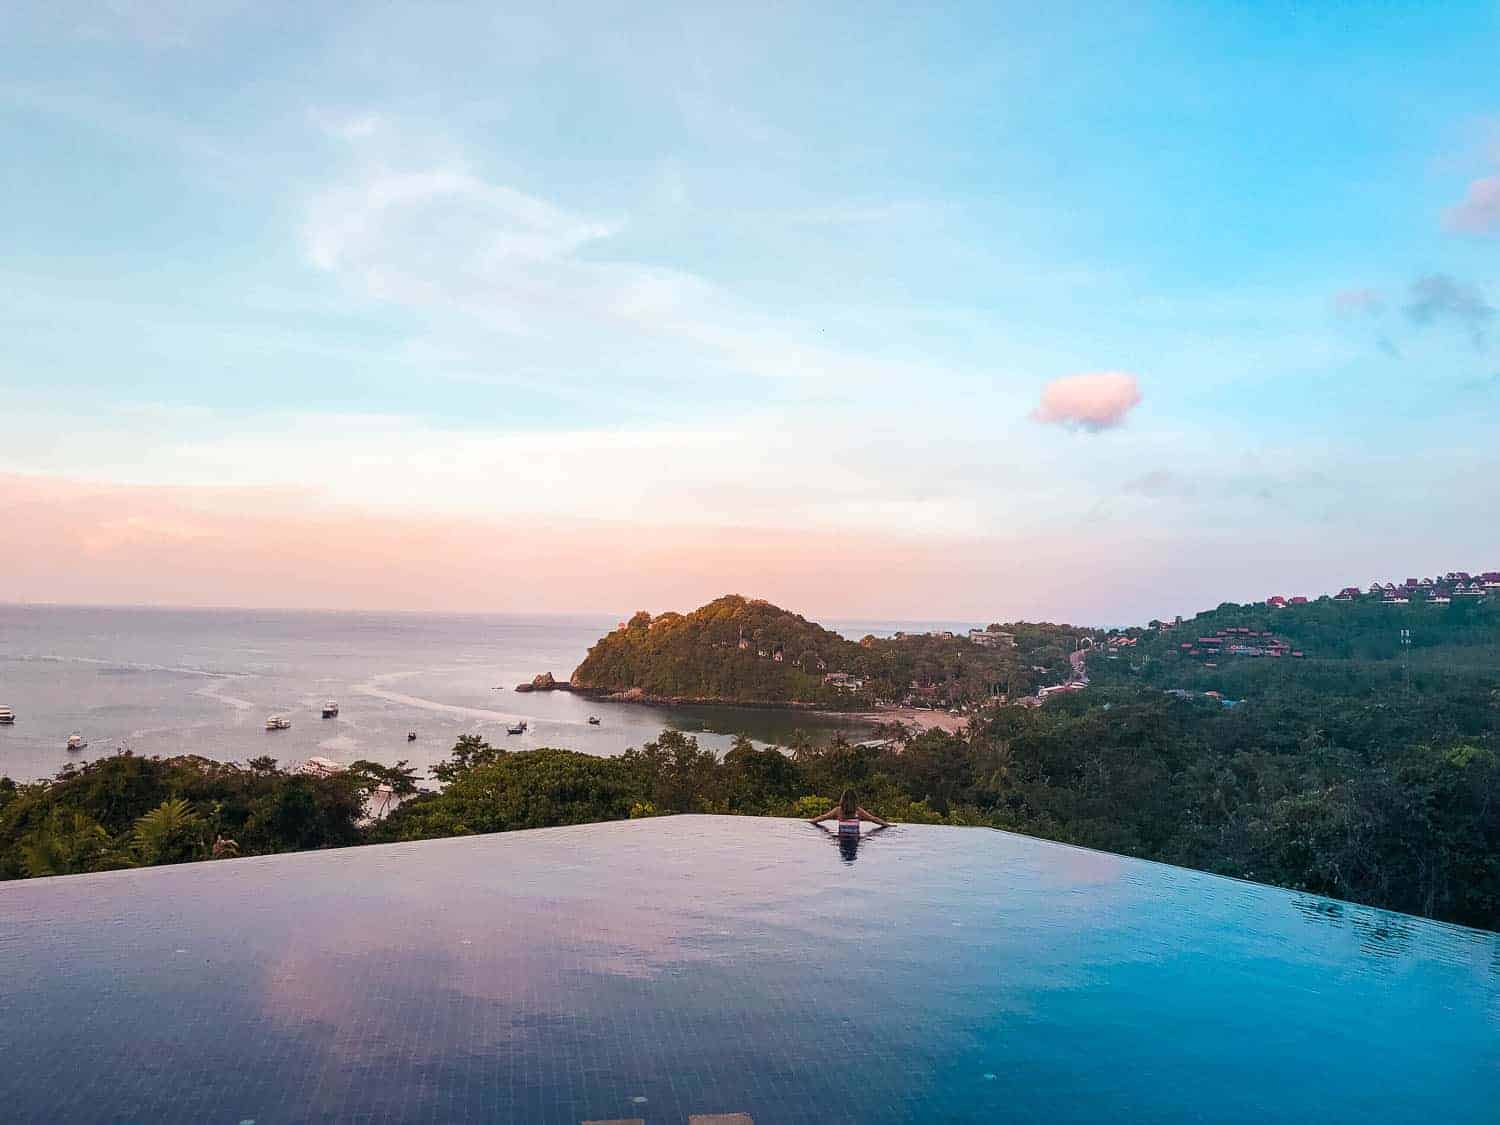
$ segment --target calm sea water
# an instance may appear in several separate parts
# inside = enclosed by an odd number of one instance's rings
[[[761,742],[786,742],[798,728],[828,736],[840,724],[804,714],[740,708],[659,709],[582,699],[565,693],[517,694],[513,686],[545,670],[565,679],[617,619],[604,617],[375,614],[0,605],[0,704],[18,712],[15,726],[0,726],[0,774],[23,780],[49,776],[66,764],[127,749],[144,754],[194,753],[221,760],[243,760],[266,753],[288,764],[317,754],[338,761],[407,759],[423,771],[445,757],[459,734],[475,733],[514,749],[553,745],[608,756],[650,739],[667,727],[698,732],[702,743],[722,751],[739,732]],[[903,623],[845,622],[834,626],[853,636],[911,626]],[[275,712],[291,718],[291,730],[267,733],[264,719]],[[340,702],[340,717],[323,721],[318,712],[327,698]],[[82,753],[66,751],[67,736],[76,730],[89,742]],[[508,736],[505,727],[520,718],[530,725],[524,735]]]

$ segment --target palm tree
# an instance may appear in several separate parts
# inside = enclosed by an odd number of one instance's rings
[[[167,800],[136,820],[133,831],[133,843],[142,863],[146,865],[183,862],[198,857],[204,849],[204,823],[185,798]]]
[[[28,876],[34,877],[77,873],[92,869],[94,863],[107,850],[110,840],[107,830],[81,811],[54,808],[41,827],[29,834],[19,844],[22,866]]]

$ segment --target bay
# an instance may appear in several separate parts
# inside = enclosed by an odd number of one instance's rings
[[[518,694],[513,686],[547,670],[564,680],[618,618],[596,615],[457,615],[19,605],[0,605],[0,704],[18,713],[14,726],[0,726],[0,774],[24,781],[49,776],[66,765],[127,749],[138,754],[191,754],[232,762],[268,754],[287,766],[317,755],[343,763],[363,758],[389,763],[406,758],[423,773],[446,757],[459,734],[474,733],[507,748],[561,747],[598,755],[613,755],[649,740],[666,728],[695,732],[702,744],[722,753],[739,733],[761,744],[786,744],[799,729],[819,738],[867,729],[831,718],[784,710],[728,707],[659,708],[589,699],[562,692]],[[902,622],[844,622],[831,625],[850,637],[914,627]],[[291,729],[268,733],[263,727],[271,713],[290,717]],[[75,730],[89,743],[83,752],[68,752],[65,742]],[[331,698],[341,705],[338,718],[323,720],[319,709]],[[522,719],[527,732],[509,736],[505,728]]]

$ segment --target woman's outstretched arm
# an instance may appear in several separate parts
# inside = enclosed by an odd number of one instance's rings
[[[891,823],[871,813],[862,807],[858,807],[858,816],[860,819],[875,823],[883,827],[889,827]]]
[[[835,806],[821,816],[810,819],[809,823],[816,824],[820,824],[825,821],[837,818],[841,811],[839,806]]]

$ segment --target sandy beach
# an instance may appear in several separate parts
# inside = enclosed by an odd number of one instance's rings
[[[861,712],[828,712],[846,719],[882,724],[896,723],[922,731],[936,729],[951,733],[960,733],[968,721],[968,715],[955,715],[945,710],[933,710],[908,707],[891,707]]]

